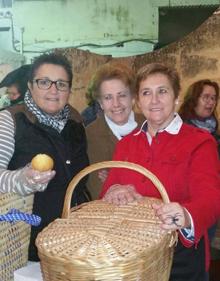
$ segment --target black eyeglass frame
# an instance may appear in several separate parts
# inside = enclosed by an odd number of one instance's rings
[[[70,89],[70,81],[60,80],[52,81],[54,80],[39,78],[37,79],[33,79],[32,82],[37,84],[37,87],[41,90],[47,90],[51,88],[54,83],[55,85],[57,90],[61,91],[66,92]],[[48,86],[49,87],[42,87],[42,84],[40,87],[39,81],[44,81],[49,83]],[[62,89],[60,88],[59,83],[64,83],[67,87],[66,89]]]

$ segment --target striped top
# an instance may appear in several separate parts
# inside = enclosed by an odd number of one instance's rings
[[[17,193],[21,195],[26,195],[39,190],[41,191],[46,188],[47,184],[41,185],[43,184],[28,184],[24,175],[24,168],[19,169],[12,171],[7,169],[10,161],[14,153],[15,145],[15,138],[14,136],[15,132],[15,128],[13,119],[11,114],[8,110],[0,111],[0,192],[4,193],[8,192],[12,192]]]

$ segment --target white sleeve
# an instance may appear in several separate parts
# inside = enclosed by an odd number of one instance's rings
[[[185,239],[190,241],[193,242],[194,242],[195,236],[195,232],[193,220],[191,215],[187,209],[185,208],[184,208],[185,210],[188,214],[190,218],[190,223],[191,227],[187,228],[184,228],[180,230],[180,232]]]
[[[14,153],[15,145],[15,128],[13,119],[10,112],[6,110],[0,111],[0,192],[4,193],[8,192],[12,192],[17,193],[21,195],[25,195],[33,192],[33,187],[29,185],[24,181],[24,177],[22,175],[22,168],[12,171],[8,170],[8,166],[11,159]]]

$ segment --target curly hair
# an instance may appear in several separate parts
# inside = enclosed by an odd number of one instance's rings
[[[104,64],[100,66],[92,77],[89,83],[86,94],[87,101],[89,105],[93,104],[95,101],[99,100],[100,96],[100,88],[102,83],[109,80],[116,79],[120,80],[130,89],[132,96],[134,92],[134,75],[133,71],[126,65],[121,63],[111,62],[109,62]]]
[[[70,88],[72,85],[72,81],[73,77],[72,68],[70,63],[65,56],[61,54],[51,53],[45,53],[35,58],[31,66],[30,72],[29,73],[29,77],[28,81],[31,83],[32,83],[37,71],[42,65],[46,64],[50,64],[57,65],[63,67],[66,72],[68,76]]]

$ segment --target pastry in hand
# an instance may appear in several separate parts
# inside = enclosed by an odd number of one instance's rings
[[[49,171],[47,170],[52,170],[54,165],[54,162],[52,158],[46,154],[36,154],[38,155],[34,156],[31,162],[31,167],[35,170],[42,172]]]

